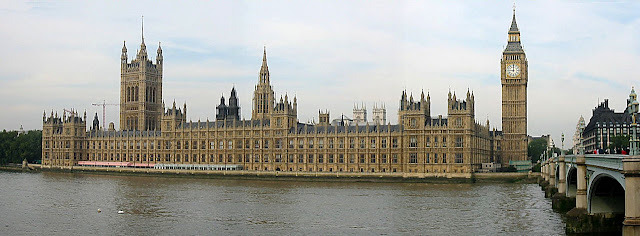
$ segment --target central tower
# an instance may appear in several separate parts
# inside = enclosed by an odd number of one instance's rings
[[[266,51],[265,47],[263,54],[263,59],[262,64],[259,75],[259,82],[255,88],[253,100],[252,115],[252,120],[257,120],[270,119],[270,114],[274,107],[275,100],[274,99],[274,93],[270,84],[270,76],[267,64]]]
[[[155,65],[148,57],[143,34],[140,48],[135,59],[130,62],[128,62],[126,45],[123,45],[121,57],[121,80],[120,103],[120,130],[151,130],[160,129],[161,116],[163,111],[162,102],[162,85],[163,61],[162,50],[159,44],[157,51],[156,61]]]
[[[527,154],[528,145],[527,136],[527,94],[528,72],[528,64],[525,53],[521,45],[520,34],[516,21],[515,12],[514,8],[512,23],[508,33],[508,43],[503,53],[501,61],[502,106],[502,127],[503,131],[502,152],[502,164],[509,164],[509,161],[522,161],[528,159]]]

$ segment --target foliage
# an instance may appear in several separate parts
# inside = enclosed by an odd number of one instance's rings
[[[626,149],[631,146],[630,145],[629,139],[630,141],[630,136],[624,135],[617,135],[619,136],[614,136],[610,138],[610,145],[606,148],[611,149]]]
[[[517,172],[517,168],[514,166],[506,166],[508,167],[504,167],[500,168],[499,172]]]
[[[547,148],[547,140],[542,138],[541,138],[533,140],[529,143],[528,148],[528,155],[534,163],[538,161],[540,157],[544,152]]]
[[[32,163],[41,160],[42,152],[42,133],[40,130],[30,131],[24,134],[18,136],[18,131],[9,131],[3,130],[0,134],[0,164],[15,163],[22,163],[22,159],[27,159],[28,162]]]
[[[541,165],[540,163],[536,163],[532,168],[532,172],[541,172]]]

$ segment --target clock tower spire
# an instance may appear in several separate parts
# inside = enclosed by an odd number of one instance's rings
[[[502,108],[502,122],[503,136],[500,157],[502,164],[506,165],[510,165],[510,161],[523,161],[528,160],[527,121],[527,95],[528,73],[528,62],[523,48],[521,44],[520,32],[516,22],[515,7],[514,5],[513,18],[508,33],[508,40],[501,59]]]

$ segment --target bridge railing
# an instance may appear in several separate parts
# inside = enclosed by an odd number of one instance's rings
[[[623,166],[622,161],[625,157],[628,157],[628,155],[609,154],[585,154],[585,164],[589,166],[596,166],[611,169],[619,170],[623,170]],[[570,163],[576,163],[576,155],[566,155],[565,158],[565,162]],[[556,160],[558,159],[553,159]]]

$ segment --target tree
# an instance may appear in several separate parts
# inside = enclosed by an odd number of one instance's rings
[[[20,135],[15,131],[9,131],[3,130],[0,134],[0,164],[15,163],[21,163],[23,159],[27,159],[28,162],[32,163],[38,160],[41,160],[42,150],[42,132],[38,130],[28,132]]]
[[[630,137],[625,135],[617,135],[619,136],[614,136],[610,138],[610,143],[608,147],[606,148],[611,149],[627,149],[630,145],[629,146],[629,141]]]
[[[541,138],[533,140],[529,143],[528,148],[528,155],[534,163],[538,161],[539,160],[541,155],[546,151],[547,147],[547,140],[542,138]]]

